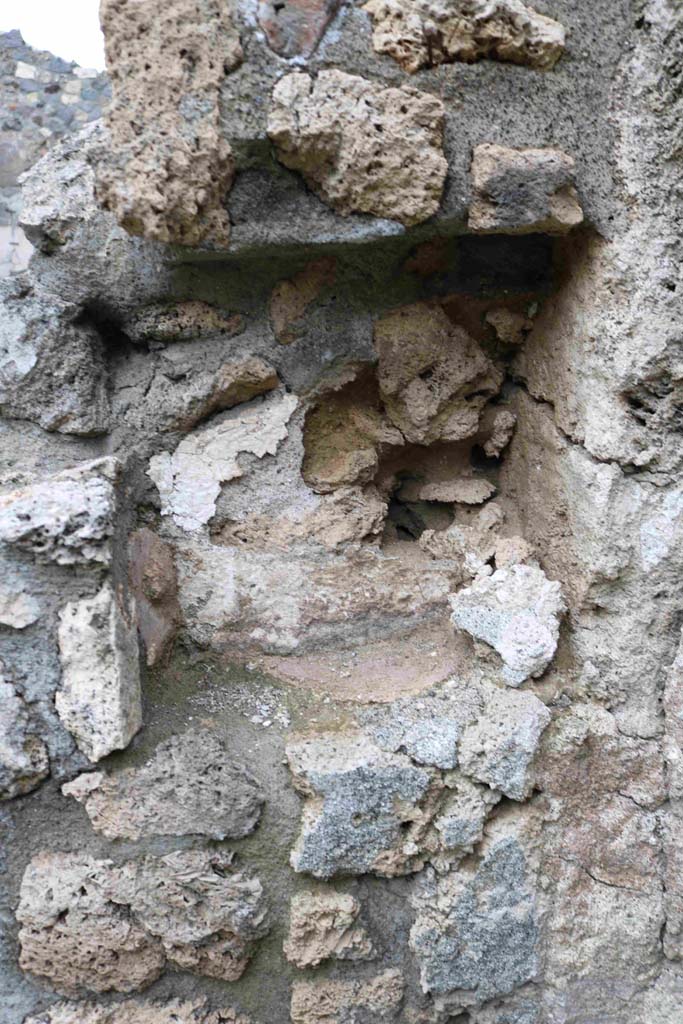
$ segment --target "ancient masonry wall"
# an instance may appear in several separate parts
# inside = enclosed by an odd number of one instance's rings
[[[62,107],[87,122],[108,88],[44,56],[3,67],[4,93],[45,111],[15,130],[23,180],[19,224],[34,249],[28,267],[0,282],[0,1024],[675,1024],[683,1018],[683,512],[681,275],[683,12],[675,0],[413,0],[243,0],[102,0],[111,100],[104,119],[61,134]]]
[[[38,51],[27,45],[18,31],[0,33],[0,279],[25,268],[33,249],[18,224],[18,218],[21,207],[21,194],[18,179],[62,136],[101,116],[109,96],[109,86],[106,74],[93,69],[83,68],[43,51]]]

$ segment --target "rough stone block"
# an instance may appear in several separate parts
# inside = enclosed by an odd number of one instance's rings
[[[490,644],[499,654],[503,661],[503,678],[510,686],[518,686],[528,678],[541,676],[554,657],[558,641],[560,620],[566,609],[559,582],[549,580],[537,565],[514,565],[507,569],[498,569],[493,575],[478,579],[471,585],[451,597],[453,625]]]
[[[58,637],[62,670],[62,685],[55,697],[55,703],[60,720],[74,737],[79,747],[92,762],[97,761],[113,751],[125,748],[142,724],[142,710],[136,626],[121,605],[110,584],[106,583],[96,596],[67,604],[61,613]]]
[[[111,540],[114,532],[115,488],[120,466],[115,458],[107,457],[85,463],[20,489],[0,496],[0,541],[31,553],[39,560],[63,565],[97,563],[108,565],[111,560]]]
[[[62,791],[83,803],[94,828],[109,838],[138,839],[154,835],[204,835],[216,840],[245,837],[255,829],[261,813],[263,795],[258,783],[243,766],[231,761],[228,747],[215,733],[200,729],[191,729],[180,736],[175,736],[161,744],[147,763],[140,768],[128,768],[114,775],[99,772],[81,775],[63,786]]]
[[[583,221],[583,214],[574,185],[574,159],[558,149],[513,149],[489,143],[475,146],[471,168],[473,196],[469,212],[468,226],[472,232],[512,234],[545,233],[553,235],[564,235]]]
[[[408,225],[426,220],[438,211],[447,169],[442,150],[443,106],[439,98],[408,88],[383,88],[361,77],[334,69],[321,71],[314,80],[304,73],[287,74],[275,87],[267,127],[281,163],[302,173],[309,186],[336,210],[345,215],[355,212],[396,220]]]

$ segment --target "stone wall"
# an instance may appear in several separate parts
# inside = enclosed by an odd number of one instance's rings
[[[24,269],[30,256],[31,248],[17,222],[21,201],[18,177],[30,167],[66,132],[78,129],[88,122],[101,117],[109,92],[106,74],[65,61],[45,51],[38,51],[25,44],[18,30],[0,34],[0,278]]]
[[[681,541],[683,526],[680,426],[682,12],[672,0],[555,0],[528,8],[516,0],[235,5],[205,0],[104,0],[101,8],[112,97],[105,119],[63,136],[24,177],[20,225],[35,249],[28,269],[3,281],[0,317],[0,689],[2,1024],[377,1024],[673,1024],[683,1000]]]

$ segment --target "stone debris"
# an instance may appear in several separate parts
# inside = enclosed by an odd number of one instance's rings
[[[430,870],[423,876],[413,898],[416,916],[410,935],[410,946],[419,963],[422,990],[433,998],[437,1008],[444,1016],[504,996],[534,978],[538,968],[537,949],[539,930],[532,877],[522,843],[513,831],[508,834],[495,834],[487,840],[476,864],[468,863],[441,877]]]
[[[30,552],[40,561],[52,561],[64,565],[98,562],[107,565],[111,559],[111,539],[114,530],[115,486],[120,469],[118,461],[111,456],[78,465],[71,469],[0,496],[0,541]]]
[[[470,520],[464,523],[456,522],[443,531],[425,530],[419,539],[420,547],[435,558],[454,560],[460,565],[460,580],[468,580],[492,572],[489,563],[493,560],[500,539],[499,532],[504,520],[504,513],[498,503],[490,502]]]
[[[0,625],[7,626],[14,629],[24,629],[38,620],[41,614],[41,608],[39,603],[35,598],[21,590],[13,590],[2,588],[0,592]]]
[[[511,440],[516,424],[516,415],[508,409],[489,406],[484,410],[480,423],[480,434],[477,439],[484,451],[485,455],[491,458],[499,458]]]
[[[142,989],[162,974],[167,960],[183,969],[231,981],[240,976],[249,961],[255,941],[267,933],[265,901],[259,881],[233,869],[230,856],[204,851],[182,851],[159,858],[149,857],[115,867],[112,862],[78,854],[42,853],[33,858],[23,876],[17,917],[20,923],[21,968],[46,979],[59,991],[70,996],[80,990],[130,992]]]
[[[138,629],[144,644],[147,665],[151,667],[161,661],[170,651],[182,617],[178,596],[177,579],[172,549],[156,534],[147,528],[141,528],[129,537],[129,580],[135,603]]]
[[[0,283],[0,412],[4,417],[31,420],[46,430],[72,435],[93,436],[106,433],[110,425],[110,408],[107,387],[104,345],[98,331],[82,316],[79,308],[56,297],[33,293],[18,275]]]
[[[259,0],[258,11],[259,25],[264,32],[269,46],[276,53],[285,58],[302,57],[310,57],[315,51],[327,28],[341,7],[343,0],[289,0],[281,6],[276,0]]]
[[[566,609],[560,582],[550,580],[538,566],[531,564],[499,569],[490,576],[476,579],[472,585],[453,595],[450,600],[453,611],[451,619],[454,626],[487,643],[497,651],[503,662],[503,679],[509,686],[518,686],[530,677],[536,678],[542,675],[554,657],[558,642],[560,621]]]
[[[574,185],[574,159],[560,150],[552,148],[513,149],[487,143],[474,147],[471,169],[473,196],[469,211],[468,225],[470,230],[477,233],[521,234],[540,233],[562,236],[583,222],[583,213]]]
[[[416,871],[425,861],[415,840],[432,818],[432,785],[435,780],[434,772],[416,766],[406,755],[385,753],[364,735],[324,733],[311,738],[289,743],[286,753],[295,788],[307,798],[303,811],[301,832],[290,857],[295,870],[326,879],[340,874],[361,874],[369,872],[390,876]]]
[[[289,931],[283,947],[287,960],[299,968],[315,967],[325,960],[370,960],[375,954],[372,942],[364,928],[356,922],[361,909],[359,901],[349,894],[330,891],[299,892],[291,899]]]
[[[141,692],[136,628],[108,581],[94,597],[68,603],[61,612],[58,635],[62,677],[61,686],[55,696],[55,706],[62,723],[74,737],[79,748],[93,763],[115,750],[124,749],[142,725]]]
[[[31,720],[30,708],[15,687],[7,678],[0,662],[0,800],[8,800],[32,791],[49,775],[49,759],[45,744],[34,731]]]
[[[384,88],[362,77],[333,69],[320,71],[315,79],[299,71],[285,76],[275,86],[268,121],[268,133],[274,144],[281,163],[302,173],[309,187],[341,214],[365,213],[411,225],[426,220],[438,211],[448,165],[442,151],[444,108],[439,98],[408,88]]]
[[[292,1024],[361,1024],[365,1021],[371,1021],[375,1024],[397,1020],[403,998],[404,981],[400,971],[393,969],[365,980],[334,980],[294,981],[292,988],[291,1017]]]
[[[297,340],[302,327],[301,322],[307,310],[316,299],[322,290],[334,282],[336,270],[336,260],[332,257],[323,257],[308,264],[298,273],[291,278],[278,282],[271,295],[269,307],[270,318],[276,340],[281,344],[290,344]]]
[[[255,402],[190,435],[180,443],[172,455],[165,452],[150,459],[148,474],[159,489],[163,515],[171,516],[176,525],[189,532],[201,529],[214,516],[216,503],[222,484],[242,476],[244,472],[238,461],[239,455],[249,453],[262,459],[266,454],[275,455],[280,442],[287,436],[287,424],[298,404],[298,399],[293,395],[279,393],[263,402]]]
[[[405,753],[416,763],[444,769],[454,769],[458,762],[458,745],[465,723],[478,708],[480,704],[464,701],[458,708],[448,698],[448,693],[444,691],[437,695],[395,700],[386,707],[370,708],[361,712],[361,719],[371,735],[373,742],[382,749],[392,753]]]
[[[220,129],[219,102],[222,80],[243,60],[239,36],[232,19],[231,5],[213,0],[172,0],[161,8],[152,0],[105,0],[100,11],[113,98],[106,116],[111,139],[96,165],[98,200],[129,233],[168,243],[195,246],[204,242],[226,247],[229,236],[229,218],[223,203],[233,181],[234,162],[231,150]]]
[[[254,830],[261,814],[263,795],[259,784],[245,768],[231,759],[229,749],[220,736],[206,729],[194,728],[159,745],[150,760],[140,768],[128,768],[110,776],[100,772],[83,774],[62,787],[62,792],[83,803],[94,828],[109,838],[127,838],[136,840],[153,835],[204,835],[216,840],[245,837]]]
[[[204,998],[187,1000],[174,999],[167,1002],[128,1000],[109,1005],[78,1002],[62,1002],[51,1005],[48,1009],[26,1018],[22,1024],[250,1024],[250,1019],[230,1007],[222,1007],[217,1010],[210,1010]]]
[[[518,0],[453,0],[449,3],[442,3],[437,0],[370,0],[362,7],[373,19],[373,47],[376,52],[389,55],[407,72],[413,73],[423,68],[456,61],[471,63],[486,58],[509,62],[541,70],[551,69],[563,54],[565,45],[565,30],[560,23],[539,13]]]
[[[130,340],[136,343],[160,342],[167,343],[217,337],[232,337],[240,333],[244,328],[243,316],[236,314],[228,314],[205,302],[197,301],[150,305],[137,310],[123,323],[123,331]]]
[[[438,303],[418,303],[400,308],[374,323],[374,337],[378,358],[378,378],[380,393],[389,418],[408,441],[424,445],[438,441],[461,441],[477,434],[482,410],[489,399],[498,392],[502,382],[502,374],[465,330],[453,324]]]

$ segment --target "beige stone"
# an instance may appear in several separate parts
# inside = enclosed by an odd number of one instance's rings
[[[526,334],[532,329],[533,321],[527,316],[504,307],[499,307],[486,312],[485,321],[492,326],[499,341],[505,344],[519,345],[524,342]]]
[[[161,6],[152,0],[104,0],[100,12],[113,97],[107,116],[111,140],[96,169],[98,200],[132,234],[188,246],[206,242],[225,247],[229,236],[229,219],[223,203],[233,181],[234,165],[230,147],[221,134],[219,122],[219,94],[222,81],[241,61],[242,51],[229,4],[213,0],[174,0]]]
[[[321,71],[314,80],[304,73],[289,73],[276,84],[267,127],[281,163],[302,173],[309,186],[342,215],[357,212],[395,220],[407,225],[423,222],[438,211],[448,165],[442,151],[443,125],[443,105],[437,97],[408,88],[384,88],[363,78],[334,69]]]
[[[147,396],[146,408],[156,417],[161,412],[162,430],[188,432],[212,415],[249,401],[276,388],[280,382],[276,372],[265,360],[250,356],[245,358],[228,360],[215,370],[202,370],[189,377],[171,381],[163,372],[156,376]]]
[[[337,261],[331,257],[324,257],[311,262],[293,277],[279,282],[272,292],[269,309],[271,322],[276,339],[282,344],[289,344],[296,340],[301,329],[301,322],[308,308],[312,304],[323,289],[334,281]]]
[[[109,838],[138,839],[155,835],[205,835],[217,840],[243,837],[253,831],[260,817],[263,797],[258,783],[245,768],[231,760],[229,750],[221,737],[208,730],[195,728],[160,744],[151,759],[139,768],[128,768],[116,774],[106,775],[102,772],[83,774],[63,786],[62,791],[83,803],[94,828]]]
[[[370,0],[363,7],[373,19],[373,46],[376,52],[390,55],[406,71],[413,73],[421,68],[454,61],[473,62],[486,57],[544,70],[554,67],[564,50],[565,32],[560,23],[535,11],[518,0],[422,0]]]
[[[97,860],[85,854],[43,853],[33,858],[23,876],[17,917],[20,923],[20,967],[50,981],[54,988],[70,996],[80,990],[130,992],[145,988],[161,974],[168,961],[186,970],[226,980],[234,980],[242,974],[253,952],[254,942],[268,932],[263,891],[259,880],[235,869],[230,854],[191,850],[126,862],[117,867],[107,860]]]
[[[481,412],[485,404],[500,388],[502,375],[476,342],[460,327],[453,324],[438,303],[418,303],[395,310],[375,323],[374,337],[378,358],[378,379],[381,396],[390,419],[409,441],[425,445],[437,440],[460,441],[477,435]]]
[[[209,1009],[205,999],[186,1000],[176,999],[166,1002],[127,1000],[111,1005],[76,1002],[62,1002],[52,1005],[46,1010],[25,1019],[24,1024],[250,1024],[249,1019],[231,1007],[223,1007],[214,1011]]]
[[[124,749],[142,725],[142,712],[137,633],[129,612],[108,581],[94,597],[68,603],[60,613],[58,636],[62,675],[61,686],[55,696],[55,706],[63,725],[72,733],[79,747],[92,762],[97,761],[114,750]]]
[[[291,1019],[293,1024],[337,1024],[364,1019],[369,1019],[377,1023],[396,1020],[403,997],[404,982],[399,970],[388,970],[367,980],[339,980],[295,981],[292,988]]]
[[[139,861],[129,861],[118,872],[114,872],[110,884],[113,899],[128,905],[132,914],[150,934],[159,938],[168,960],[185,970],[226,981],[234,981],[242,975],[253,953],[255,941],[267,934],[266,907],[263,890],[259,880],[235,869],[232,863],[232,854],[200,850],[188,850],[169,854],[161,858],[147,857]]]
[[[284,946],[285,957],[299,968],[315,967],[327,959],[350,960],[369,960],[374,954],[372,943],[364,928],[356,923],[360,910],[360,903],[351,895],[330,890],[298,893],[291,899],[289,931]]]
[[[486,143],[474,147],[471,169],[473,195],[469,211],[468,226],[471,231],[478,233],[526,234],[530,233],[565,234],[583,222],[583,214],[574,185],[574,159],[558,149],[544,148],[513,149]]]
[[[357,483],[364,484],[373,479],[378,467],[380,454],[392,446],[401,446],[404,442],[403,435],[388,420],[382,411],[376,384],[371,374],[365,373],[341,389],[323,394],[307,414],[304,431],[304,443],[305,453],[302,468],[304,480],[315,491],[323,493]]]
[[[109,862],[95,860],[87,855],[44,853],[32,858],[22,880],[17,918],[21,925],[19,963],[23,970],[47,979],[60,992],[75,994],[81,987],[96,992],[131,992],[145,987],[162,973],[165,958],[160,942],[130,918],[127,908],[110,900],[104,884],[110,872]]]

